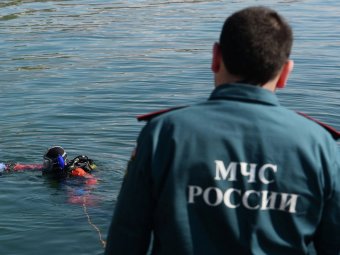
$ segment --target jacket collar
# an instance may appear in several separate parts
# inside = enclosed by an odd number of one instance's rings
[[[237,83],[233,83],[227,84],[220,85],[214,89],[209,99],[210,100],[216,100],[220,99],[242,101],[253,102],[271,105],[276,105],[276,106],[280,105],[277,96],[272,92],[266,89],[256,86],[247,84]]]

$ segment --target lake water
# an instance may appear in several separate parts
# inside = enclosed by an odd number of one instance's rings
[[[340,1],[328,0],[227,1],[135,0],[128,1],[90,0],[67,1],[57,0],[1,0],[0,7],[0,162],[40,163],[45,150],[52,145],[62,145],[67,151],[70,159],[82,153],[95,160],[98,166],[95,176],[99,179],[98,184],[89,188],[76,183],[54,183],[41,177],[41,173],[34,171],[0,175],[0,254],[8,255],[73,254],[101,254],[125,168],[139,131],[143,124],[136,121],[135,116],[155,110],[206,100],[213,87],[210,69],[212,43],[217,40],[224,19],[234,11],[253,4],[273,7],[286,17],[294,29],[295,41],[292,57],[295,61],[295,69],[285,90],[279,92],[280,103],[292,109],[302,111],[340,130]]]

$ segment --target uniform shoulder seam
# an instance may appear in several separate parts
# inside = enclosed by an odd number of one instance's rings
[[[165,113],[180,109],[187,107],[188,106],[178,106],[170,108],[160,110],[145,114],[141,115],[140,115],[136,117],[138,121],[148,121],[156,117]]]
[[[330,126],[329,125],[322,122],[311,117],[306,114],[301,112],[296,112],[300,115],[308,119],[313,121],[318,124],[329,132],[334,139],[336,140],[340,139],[340,132],[338,131],[334,128]]]

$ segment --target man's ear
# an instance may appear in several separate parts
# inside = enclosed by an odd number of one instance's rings
[[[288,60],[284,65],[282,69],[278,80],[276,86],[276,88],[280,89],[284,88],[287,82],[289,76],[293,69],[294,65],[294,64],[293,60]]]
[[[216,42],[213,47],[212,61],[211,66],[211,70],[215,73],[216,73],[220,70],[222,58],[221,49],[220,44]]]

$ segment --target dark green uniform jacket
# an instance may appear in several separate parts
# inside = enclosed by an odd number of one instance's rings
[[[122,187],[108,236],[106,254],[146,254],[150,243],[152,254],[161,255],[249,255],[297,255],[308,254],[308,244],[313,242],[319,255],[338,255],[340,242],[340,159],[339,148],[328,132],[317,124],[281,106],[274,93],[258,87],[242,84],[229,84],[216,87],[209,100],[203,103],[165,113],[150,120],[140,134],[135,157],[131,159]]]

